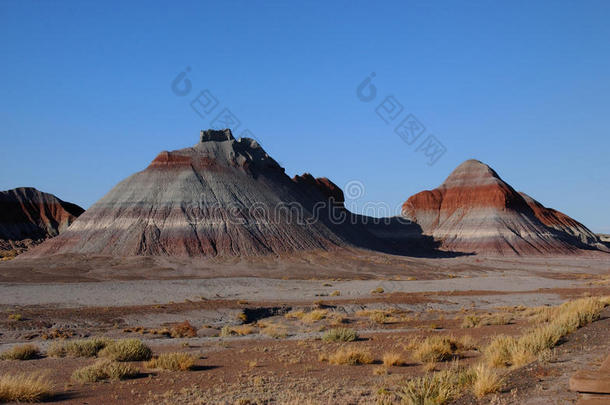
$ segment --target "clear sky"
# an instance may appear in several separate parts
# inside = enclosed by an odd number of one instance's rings
[[[432,1],[368,2],[352,1],[288,2],[219,1],[172,4],[152,1],[20,1],[0,1],[0,40],[2,95],[0,102],[0,131],[3,145],[0,162],[0,190],[31,185],[87,208],[126,176],[145,168],[158,152],[196,144],[200,129],[209,127],[216,114],[226,107],[241,121],[237,134],[248,128],[290,175],[306,172],[328,177],[342,187],[353,180],[364,186],[363,194],[350,203],[358,211],[367,202],[382,202],[396,208],[413,193],[436,187],[460,162],[474,157],[492,166],[507,182],[548,206],[559,209],[597,231],[610,232],[610,1]],[[427,130],[410,145],[393,132],[398,123],[411,113]],[[189,105],[206,88],[218,101],[218,107],[202,118]],[[433,165],[418,146],[432,134],[447,150]],[[372,72],[377,98],[366,103],[357,97],[357,86]],[[172,80],[189,66],[190,93],[182,97],[172,92]],[[389,94],[403,107],[382,104]]]

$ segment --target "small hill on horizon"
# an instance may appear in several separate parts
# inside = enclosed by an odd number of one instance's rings
[[[23,187],[0,192],[0,255],[10,257],[20,253],[35,245],[39,244],[48,239],[56,236],[62,232],[84,212],[82,208],[75,204],[64,201],[51,194],[43,192],[31,187]]]
[[[558,211],[547,208],[526,194],[518,192],[508,184],[489,166],[477,160],[471,159],[458,166],[438,188],[420,192],[410,197],[402,206],[403,215],[421,226],[424,234],[432,237],[440,243],[440,249],[488,255],[531,255],[580,253],[585,250],[595,250],[608,251],[608,247],[597,236],[581,223]]]

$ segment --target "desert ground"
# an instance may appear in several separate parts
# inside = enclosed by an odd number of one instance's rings
[[[225,404],[286,403],[419,403],[409,388],[432,374],[462,375],[485,365],[495,377],[487,390],[475,384],[461,387],[437,403],[528,404],[573,403],[579,395],[568,390],[568,379],[576,370],[598,366],[610,351],[610,307],[610,265],[605,257],[575,258],[466,258],[434,259],[388,256],[352,251],[350,260],[334,261],[329,253],[290,260],[253,260],[190,262],[155,258],[113,259],[94,257],[78,264],[73,258],[57,258],[52,264],[34,260],[5,261],[0,267],[0,354],[32,345],[30,354],[22,361],[5,354],[0,362],[0,373],[39,373],[52,385],[45,401],[69,404]],[[551,345],[521,360],[511,359],[491,367],[490,343],[500,334],[517,340],[568,311],[565,303],[589,301],[604,297],[592,318]],[[151,350],[153,359],[164,353],[182,353],[171,367],[148,361],[150,353],[138,360],[117,362],[130,370],[122,376],[93,376],[76,370],[96,364],[109,356],[101,346],[124,339],[136,339]],[[106,338],[95,351],[73,351],[75,347],[98,338]]]

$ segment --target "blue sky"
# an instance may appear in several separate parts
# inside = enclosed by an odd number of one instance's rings
[[[610,162],[608,158],[610,117],[610,3],[603,1],[531,1],[361,2],[189,2],[170,5],[164,2],[1,1],[0,6],[0,72],[3,94],[0,100],[0,130],[4,146],[0,161],[0,190],[30,185],[88,207],[125,177],[146,167],[159,151],[191,146],[220,110],[228,107],[241,122],[236,134],[248,128],[291,175],[305,172],[328,177],[342,187],[354,180],[364,185],[364,194],[349,205],[358,211],[367,202],[383,202],[395,208],[415,192],[436,187],[460,162],[474,157],[492,166],[510,184],[548,206],[559,209],[597,231],[610,232]],[[411,113],[427,130],[410,146],[393,131],[397,123]],[[189,103],[207,88],[219,102],[217,109],[203,119],[192,110]],[[417,145],[433,134],[447,150],[432,167]],[[387,125],[376,113],[376,107],[390,95],[403,106],[401,114]],[[356,95],[356,87],[373,71],[376,99],[363,103]],[[187,67],[192,90],[186,97],[173,94],[170,83]]]

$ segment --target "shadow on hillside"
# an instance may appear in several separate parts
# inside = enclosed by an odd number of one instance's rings
[[[440,250],[440,242],[435,240],[430,236],[424,235],[421,226],[402,217],[374,218],[356,214],[352,214],[353,221],[373,236],[370,240],[363,243],[352,242],[363,248],[389,254],[413,257],[428,258],[450,258],[475,255],[472,253]]]

